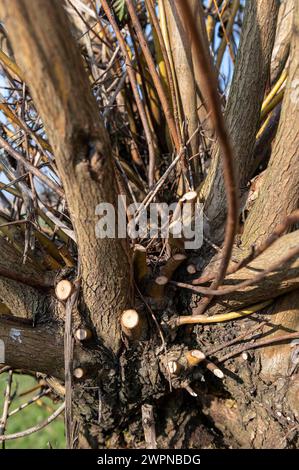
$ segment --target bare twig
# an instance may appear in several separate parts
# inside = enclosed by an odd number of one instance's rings
[[[150,72],[154,82],[166,119],[177,153],[181,148],[181,140],[178,134],[174,118],[165,93],[162,83],[158,74],[156,68],[155,64],[148,45],[143,33],[143,31],[136,12],[132,0],[126,0],[127,7],[135,30],[142,50]]]
[[[284,220],[278,225],[266,240],[257,247],[253,246],[250,254],[244,259],[228,268],[227,275],[232,274],[236,272],[240,269],[246,266],[260,255],[275,242],[278,238],[282,236],[289,227],[293,225],[299,221],[299,210],[295,210],[290,215],[286,216]],[[203,284],[214,279],[215,275],[211,274],[212,275],[203,276],[199,278],[192,281],[193,285]]]
[[[53,421],[64,411],[65,407],[65,403],[63,403],[55,412],[44,421],[24,431],[18,432],[13,434],[9,434],[2,436],[0,436],[0,442],[2,441],[6,441],[20,438],[25,437],[34,433],[37,432],[45,427]]]
[[[8,416],[9,417],[10,417],[21,411],[30,405],[34,403],[44,396],[49,394],[50,393],[50,389],[47,389],[39,393],[33,397],[25,403],[24,403],[10,412]]]
[[[107,0],[103,0],[101,3],[107,17],[115,33],[116,37],[118,41],[123,55],[125,59],[126,66],[128,75],[132,89],[138,111],[144,129],[145,137],[147,142],[149,154],[149,160],[151,163],[151,168],[154,167],[155,157],[155,152],[154,148],[152,135],[147,118],[143,103],[138,90],[138,86],[135,73],[128,51],[126,43],[122,35],[112,12],[108,4]]]
[[[153,406],[148,404],[144,404],[143,406],[142,404],[142,422],[144,431],[146,446],[147,449],[157,449],[156,437],[155,424],[153,408]]]
[[[219,359],[218,358],[217,363],[221,363],[243,352],[248,350],[255,349],[281,342],[287,342],[293,339],[295,339],[299,338],[299,332],[293,332],[295,333],[284,334],[286,335],[277,336],[274,338],[265,339],[255,343],[247,344],[243,346],[242,345],[239,349],[227,354]]]
[[[266,277],[270,273],[280,269],[285,264],[291,260],[299,255],[299,246],[289,250],[287,254],[271,265],[267,269],[262,271],[254,277],[243,282],[229,287],[222,287],[218,290],[213,289],[213,283],[211,288],[207,288],[200,286],[195,286],[188,284],[180,282],[171,281],[171,283],[180,287],[188,289],[194,292],[207,295],[218,296],[230,294],[238,290],[252,285],[257,283]]]
[[[11,147],[7,141],[0,136],[0,146],[6,150],[12,157],[23,164],[25,168],[51,189],[57,194],[61,197],[64,197],[64,192],[61,188],[45,175],[36,167],[27,160],[21,154]]]
[[[0,422],[0,443],[1,441],[1,437],[4,435],[7,423],[7,421],[9,414],[9,409],[11,402],[11,389],[12,385],[13,371],[9,369],[7,383],[5,391],[4,402],[2,416]],[[4,446],[4,442],[2,445]]]
[[[145,0],[146,5],[150,14],[151,19],[157,35],[163,58],[165,64],[170,93],[171,94],[173,110],[174,111],[174,115],[175,121],[178,114],[178,109],[174,81],[172,74],[171,66],[167,52],[164,40],[159,21],[156,14],[155,9],[152,3],[152,0]],[[177,128],[179,123],[176,122]]]

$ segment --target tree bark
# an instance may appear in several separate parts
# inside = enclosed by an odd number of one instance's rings
[[[299,288],[299,261],[298,257],[293,257],[295,258],[286,264],[281,266],[274,272],[268,275],[258,282],[250,286],[239,289],[229,294],[223,295],[214,300],[214,305],[209,310],[209,314],[215,314],[230,310],[234,310],[274,298],[291,291]],[[233,274],[227,276],[223,284],[223,289],[236,285],[240,283],[254,278],[261,272],[280,260],[283,256],[287,255],[288,251],[298,246],[299,240],[299,231],[298,230],[280,238],[264,252],[246,266]],[[234,251],[234,257],[238,256],[242,260],[244,256],[244,251]]]
[[[299,122],[299,38],[298,34],[299,26],[299,9],[297,3],[294,15],[294,20],[290,62],[289,72],[283,101],[279,127],[272,152],[269,164],[257,199],[246,221],[242,238],[242,244],[246,247],[254,243],[258,243],[263,242],[278,224],[289,214],[298,207],[299,199],[299,127],[293,124]],[[270,198],[269,195],[276,195]]]
[[[70,25],[61,1],[35,0],[34,9],[31,0],[9,0],[1,2],[1,14],[10,38],[17,62],[24,73],[25,79],[45,125],[46,131],[53,149],[77,237],[80,260],[83,294],[87,318],[91,320],[103,344],[117,352],[120,346],[120,329],[119,318],[121,313],[131,302],[129,257],[126,244],[117,239],[97,239],[95,233],[97,218],[95,213],[97,205],[102,202],[111,203],[116,207],[116,194],[109,139],[98,112],[80,56],[70,31]]]
[[[293,17],[294,17],[290,56],[289,73],[282,108],[280,123],[270,160],[262,186],[257,199],[246,221],[242,241],[243,245],[247,248],[250,244],[263,242],[273,230],[275,226],[294,210],[298,208],[299,200],[299,131],[298,126],[293,123],[299,123],[299,5],[296,1]],[[285,375],[288,370],[288,363],[289,359],[288,348],[283,349],[274,347],[261,352],[262,374],[269,379],[275,380],[278,375]],[[275,304],[274,324],[286,329],[299,329],[299,311],[297,307],[298,293],[290,296],[284,297]]]
[[[260,110],[269,73],[270,62],[275,33],[278,10],[278,2],[274,0],[262,0],[258,2],[247,2],[244,15],[244,20],[236,62],[225,115],[228,130],[234,150],[235,160],[235,169],[238,176],[240,195],[244,190],[253,172],[252,163],[252,157],[256,135],[260,121]],[[201,195],[205,203],[205,211],[209,226],[209,236],[217,244],[222,243],[226,216],[226,210],[225,193],[218,146],[214,150],[208,176],[201,191]]]
[[[273,49],[271,61],[271,83],[273,86],[278,79],[282,72],[285,66],[289,56],[291,39],[292,34],[293,16],[295,6],[294,4],[294,0],[290,0],[286,1],[280,2],[279,13],[277,23],[277,27],[274,46]]]
[[[64,372],[63,337],[54,326],[38,327],[34,328],[30,322],[15,317],[11,319],[7,317],[1,316],[1,339],[4,343],[5,350],[5,363],[16,369],[44,373],[62,379],[64,378]]]
[[[0,251],[1,255],[0,262],[0,298],[15,316],[31,319],[33,321],[39,315],[41,319],[47,310],[48,299],[44,292],[37,290],[37,286],[45,288],[45,286],[51,284],[51,278],[45,273],[39,272],[35,266],[28,260],[24,266],[22,256],[18,254],[12,245],[0,237]]]

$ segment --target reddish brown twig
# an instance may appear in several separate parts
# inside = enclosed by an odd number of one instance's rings
[[[299,332],[295,332],[293,333],[286,334],[284,335],[278,336],[274,338],[265,339],[255,343],[251,344],[247,344],[243,346],[236,351],[229,353],[217,360],[217,363],[221,363],[243,352],[248,350],[255,349],[266,346],[281,342],[288,341],[299,338]]]
[[[252,247],[251,253],[245,258],[239,262],[231,266],[227,271],[227,275],[232,274],[236,272],[240,269],[246,266],[260,255],[275,242],[278,238],[282,236],[287,229],[294,224],[299,221],[299,210],[294,211],[281,222],[274,230],[272,234],[262,243],[257,247]],[[211,274],[193,280],[192,283],[194,285],[202,284],[210,281],[214,279],[215,275]]]
[[[149,154],[150,167],[151,167],[150,173],[152,173],[152,169],[155,165],[155,152],[153,143],[152,134],[148,122],[145,110],[138,90],[138,86],[136,77],[134,69],[128,53],[127,46],[113,15],[109,6],[107,0],[103,0],[101,3],[104,11],[113,29],[120,46],[123,55],[125,59],[126,67],[131,86],[140,118],[144,129],[145,137],[147,142]]]
[[[200,286],[195,286],[185,283],[180,282],[170,281],[171,283],[180,287],[188,289],[194,292],[207,295],[218,296],[230,294],[238,290],[255,284],[264,278],[270,273],[275,271],[299,254],[299,247],[295,247],[289,251],[286,255],[271,265],[267,269],[262,271],[254,277],[238,284],[228,287],[223,287],[217,290],[213,289],[213,283],[211,288],[207,288]]]
[[[233,245],[238,223],[238,201],[234,174],[233,153],[229,139],[226,130],[217,89],[217,81],[212,68],[210,61],[199,34],[188,2],[179,1],[175,3],[176,7],[179,11],[186,27],[190,30],[191,39],[195,52],[195,63],[198,69],[198,73],[202,78],[205,88],[206,94],[205,98],[209,108],[211,119],[217,133],[221,153],[223,161],[223,172],[227,201],[227,219],[225,233],[225,238],[223,248],[223,255],[217,275],[212,286],[214,290],[221,284],[225,276],[226,272],[231,256]],[[196,313],[202,313],[211,299],[205,299],[205,302]]]
[[[64,197],[64,193],[62,189],[55,183],[45,175],[36,167],[27,160],[21,154],[11,147],[9,143],[0,136],[0,146],[10,154],[15,160],[20,161],[29,172],[30,172],[51,189],[57,194],[61,197]]]

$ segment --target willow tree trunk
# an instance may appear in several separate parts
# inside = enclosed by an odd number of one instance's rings
[[[1,17],[7,28],[17,62],[23,72],[36,106],[43,120],[47,134],[55,156],[55,161],[60,175],[77,240],[79,255],[79,271],[77,275],[80,280],[82,294],[78,312],[73,313],[76,325],[84,324],[93,330],[95,344],[94,349],[106,347],[113,364],[113,357],[118,354],[121,342],[120,316],[124,309],[131,306],[132,292],[130,254],[125,240],[114,238],[96,238],[96,224],[98,220],[96,209],[101,202],[109,203],[117,208],[117,193],[109,137],[100,118],[95,99],[91,93],[89,82],[80,56],[71,33],[70,24],[61,1],[36,0],[33,6],[30,0],[1,1]],[[17,290],[11,283],[16,282],[1,280],[1,288],[6,291],[1,297],[8,301],[10,284]],[[43,312],[36,302],[36,311],[32,311],[30,315],[35,315],[37,324]],[[14,315],[21,315],[20,309],[16,303],[8,302]],[[47,318],[51,320],[51,312]]]

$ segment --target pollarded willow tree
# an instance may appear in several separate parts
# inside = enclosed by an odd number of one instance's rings
[[[8,371],[8,382],[0,429],[0,442],[19,436],[5,434],[11,395],[11,377],[15,371],[35,376],[42,390],[63,401],[49,421],[64,411],[67,447],[216,447],[285,448],[298,445],[299,400],[298,341],[299,235],[298,231],[299,169],[299,5],[297,1],[183,0],[101,0],[0,0],[2,85],[1,89],[0,298],[0,361],[4,364],[0,372]],[[125,211],[133,201],[149,211],[150,202],[179,202],[178,208],[203,203],[203,244],[199,249],[187,250],[183,239],[99,237],[96,229],[100,216],[98,205],[105,202],[119,208],[119,194]],[[179,210],[169,214],[170,224],[180,223]]]

